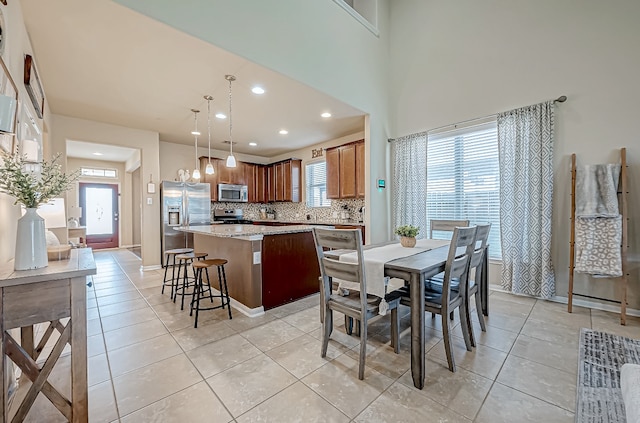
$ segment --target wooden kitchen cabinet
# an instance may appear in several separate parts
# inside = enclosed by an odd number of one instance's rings
[[[217,201],[218,191],[217,187],[218,183],[218,177],[221,159],[211,158],[211,163],[214,168],[214,175],[207,175],[205,171],[206,167],[209,162],[209,158],[206,156],[204,156],[199,158],[200,162],[201,182],[210,184],[210,189],[211,201]]]
[[[354,198],[363,198],[365,194],[365,178],[364,173],[365,161],[364,140],[332,148],[327,150],[326,155],[327,183],[327,198],[335,199]]]
[[[260,203],[264,203],[268,201],[267,166],[255,165],[255,202]]]
[[[285,160],[268,166],[268,201],[296,202],[300,202],[301,196],[301,160],[295,159]]]
[[[355,144],[355,155],[356,177],[356,198],[365,198],[365,147],[364,140]]]
[[[339,165],[340,167],[339,154],[339,147],[326,149],[326,194],[328,199],[340,199],[340,172]]]
[[[237,162],[237,166],[234,168],[228,168],[226,165],[226,160],[220,160],[220,163],[218,171],[218,183],[226,184],[241,185],[247,185],[247,180],[245,175],[245,171],[247,163],[241,162]]]
[[[340,164],[339,168],[340,176],[340,198],[356,198],[356,176],[355,159],[356,157],[354,144],[349,144],[344,146],[340,147]]]

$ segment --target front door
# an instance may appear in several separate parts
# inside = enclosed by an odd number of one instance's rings
[[[95,249],[108,248],[115,248],[119,247],[118,228],[118,186],[114,184],[88,183],[79,183],[79,199],[82,210],[81,225],[86,227],[86,241],[88,246]]]

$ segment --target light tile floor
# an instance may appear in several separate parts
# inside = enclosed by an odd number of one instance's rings
[[[474,326],[479,346],[472,352],[466,352],[459,325],[454,330],[454,349],[457,373],[448,371],[443,345],[440,318],[427,318],[426,387],[421,391],[413,387],[410,370],[408,309],[403,309],[401,351],[397,356],[389,345],[389,317],[381,318],[370,325],[365,380],[357,380],[359,339],[345,334],[342,317],[334,316],[335,326],[326,359],[320,357],[319,299],[317,295],[271,310],[260,318],[249,318],[236,311],[230,321],[225,310],[202,312],[199,329],[194,329],[188,311],[169,301],[169,293],[160,294],[162,271],[140,272],[140,260],[127,250],[94,253],[99,271],[88,291],[89,406],[91,422],[352,422],[413,422],[436,421],[459,422],[573,422],[579,333],[581,326],[640,338],[640,318],[629,318],[628,327],[619,326],[617,314],[581,308],[568,315],[565,305],[497,292],[491,293],[487,332],[482,333],[476,320]],[[27,420],[33,422],[65,421],[45,398],[39,397]],[[54,370],[54,385],[69,393],[69,349]]]

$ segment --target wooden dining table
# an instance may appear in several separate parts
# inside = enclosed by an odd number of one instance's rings
[[[410,284],[411,320],[411,367],[414,386],[419,389],[423,389],[425,380],[425,284],[425,280],[439,273],[444,272],[449,248],[448,246],[444,246],[403,258],[390,261],[385,264],[385,276],[401,279]],[[484,315],[488,315],[488,263],[487,254],[485,254],[481,280],[479,281]]]
[[[449,246],[443,246],[402,258],[391,260],[385,263],[384,268],[385,276],[401,279],[410,285],[411,319],[411,369],[414,386],[419,389],[423,389],[425,380],[425,310],[425,280],[444,271],[448,254]],[[488,254],[485,254],[482,272],[479,283],[481,294],[483,314],[488,316]],[[340,252],[327,250],[326,255],[340,256]],[[368,245],[365,249],[377,248],[377,245]],[[380,245],[389,245],[385,243]]]

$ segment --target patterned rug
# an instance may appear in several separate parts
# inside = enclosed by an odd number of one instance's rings
[[[620,385],[620,369],[624,363],[635,363],[640,364],[640,341],[611,334],[583,328],[581,332],[580,342],[576,414],[576,423],[603,423],[626,422],[625,412]]]

